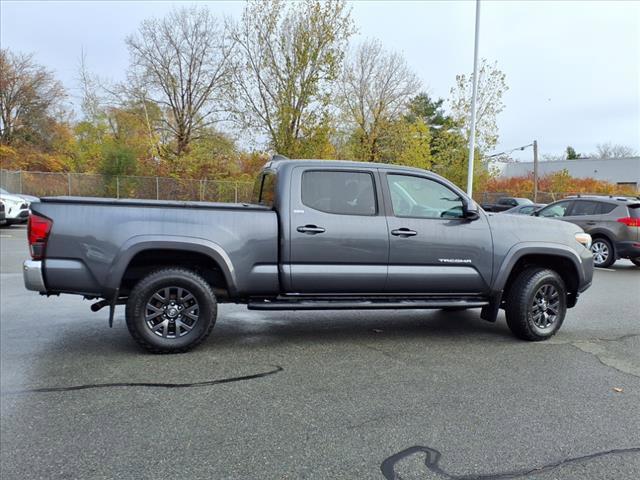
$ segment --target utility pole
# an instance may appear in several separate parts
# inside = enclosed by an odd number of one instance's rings
[[[467,195],[472,198],[473,188],[474,157],[475,141],[476,107],[476,103],[478,79],[477,72],[478,55],[479,33],[480,9],[480,0],[476,0],[475,34],[474,55],[473,82],[471,114],[471,122],[469,136],[469,155],[467,189]]]
[[[534,203],[537,203],[538,191],[538,149],[537,140],[534,140],[533,143],[534,166],[534,170],[533,189],[534,189],[533,194],[533,199]]]

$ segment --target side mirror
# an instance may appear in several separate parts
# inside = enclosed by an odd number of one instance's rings
[[[466,219],[471,221],[476,220],[480,217],[479,209],[476,203],[472,200],[463,199],[463,217]]]

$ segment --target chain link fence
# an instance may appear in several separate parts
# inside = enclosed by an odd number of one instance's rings
[[[250,202],[253,186],[252,182],[235,181],[184,179],[161,177],[129,176],[109,176],[96,174],[17,171],[10,171],[2,169],[0,173],[0,187],[11,193],[27,194],[39,197],[50,196],[78,196],[170,200],[222,202]]]

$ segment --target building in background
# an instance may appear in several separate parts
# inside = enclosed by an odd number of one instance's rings
[[[541,176],[565,170],[573,177],[580,178],[591,178],[616,184],[632,186],[638,188],[640,184],[640,157],[631,157],[627,158],[607,158],[601,159],[589,158],[555,161],[538,161],[538,171]],[[507,178],[525,176],[533,173],[533,162],[516,162],[512,163],[505,163],[499,166],[501,176]]]

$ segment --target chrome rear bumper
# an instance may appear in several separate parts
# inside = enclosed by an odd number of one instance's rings
[[[26,289],[44,293],[46,290],[42,272],[42,261],[26,260],[23,264],[23,276]]]

